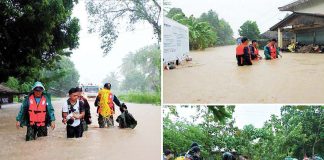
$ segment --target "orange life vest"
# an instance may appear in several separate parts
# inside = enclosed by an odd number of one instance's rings
[[[34,95],[31,95],[29,98],[29,108],[28,113],[29,111],[29,117],[30,125],[34,125],[36,124],[38,126],[45,126],[46,114],[46,99],[43,95],[38,105],[35,99]]]
[[[112,93],[110,91],[109,95],[108,100],[109,98],[108,103],[108,104],[111,109],[113,115],[115,111],[114,108],[114,102],[113,101],[114,97]]]
[[[236,55],[243,55],[244,53],[244,47],[247,47],[243,44],[241,44],[237,46],[236,49]]]
[[[270,46],[270,54],[273,59],[276,59],[277,54],[276,56],[277,49],[275,48],[277,47],[271,46]]]
[[[108,116],[109,118],[109,116],[114,114],[115,112],[114,104],[113,100],[114,98],[113,94],[109,91],[111,90],[104,89],[100,91],[99,92],[98,96],[100,100],[99,103],[98,113],[105,117]],[[105,108],[106,106],[110,108],[109,109]],[[109,94],[107,95],[105,96],[105,94]],[[107,97],[106,101],[105,98],[106,97]]]
[[[256,47],[252,46],[254,47],[254,51],[255,55],[258,55],[259,53],[259,51]]]

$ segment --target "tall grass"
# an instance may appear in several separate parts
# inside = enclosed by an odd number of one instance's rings
[[[136,92],[127,92],[129,93],[122,94],[117,97],[123,101],[134,103],[143,103],[159,105],[161,104],[161,94],[159,93],[153,92],[148,93]]]

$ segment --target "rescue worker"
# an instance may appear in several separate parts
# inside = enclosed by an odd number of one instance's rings
[[[185,156],[185,160],[200,160],[202,159],[200,155],[200,149],[198,143],[194,142],[195,143],[192,143],[189,150],[188,151]]]
[[[242,43],[236,47],[236,54],[237,62],[238,66],[248,65],[252,65],[251,56],[248,45],[248,39],[245,37],[244,37],[241,39]]]
[[[252,40],[252,44],[249,45],[249,49],[251,54],[251,59],[254,60],[258,60],[263,58],[259,55],[258,45],[258,42],[256,40]]]
[[[106,123],[107,125],[107,127],[114,126],[114,123],[113,116],[115,112],[115,108],[114,103],[118,106],[121,107],[121,104],[117,97],[111,92],[111,84],[109,83],[105,83],[103,89],[99,91],[97,98],[96,96],[95,104],[98,108],[97,107],[97,112],[99,115],[98,120],[99,128],[104,128],[105,126]]]
[[[279,48],[276,47],[276,43],[277,41],[276,39],[272,39],[272,40],[268,42],[268,43],[264,48],[265,59],[268,60],[277,59],[279,55]]]
[[[79,96],[78,89],[74,88],[71,88],[69,91],[69,97],[67,101],[64,104],[62,108],[62,112],[63,118],[62,122],[67,125],[66,129],[67,133],[67,138],[78,138],[82,137],[83,133],[83,130],[81,122],[85,114],[85,112],[84,105],[82,101],[79,101]]]
[[[50,126],[53,130],[55,127],[55,122],[54,109],[51,103],[51,99],[49,94],[45,93],[45,89],[41,82],[35,82],[35,83],[32,88],[32,92],[27,95],[21,105],[20,110],[16,118],[16,126],[17,128],[25,126],[27,126],[26,141],[35,140],[36,140],[36,137],[40,137],[47,136],[47,127]]]
[[[87,131],[88,129],[88,125],[92,123],[91,118],[90,106],[87,100],[83,95],[83,91],[81,87],[76,87],[77,91],[78,91],[79,101],[83,102],[85,111],[85,113],[84,117],[81,121],[82,127],[83,127],[83,131]]]

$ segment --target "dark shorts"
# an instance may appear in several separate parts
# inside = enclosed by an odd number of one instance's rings
[[[45,126],[40,126],[40,127],[33,125],[35,126],[27,126],[26,141],[35,140],[36,140],[36,137],[40,137],[47,136],[47,127]]]
[[[67,126],[67,138],[77,138],[82,137],[83,132],[83,128],[81,124],[75,127],[68,125]]]
[[[99,128],[104,128],[107,124],[107,127],[114,126],[114,124],[113,115],[112,115],[108,118],[104,118],[99,114],[98,120]]]

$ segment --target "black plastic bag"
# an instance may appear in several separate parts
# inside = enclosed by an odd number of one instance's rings
[[[137,122],[133,116],[131,115],[133,114],[128,113],[128,111],[126,110],[122,112],[121,115],[118,116],[116,120],[116,122],[120,123],[119,124],[119,127],[122,128],[130,128],[134,129],[136,127],[137,123]]]

